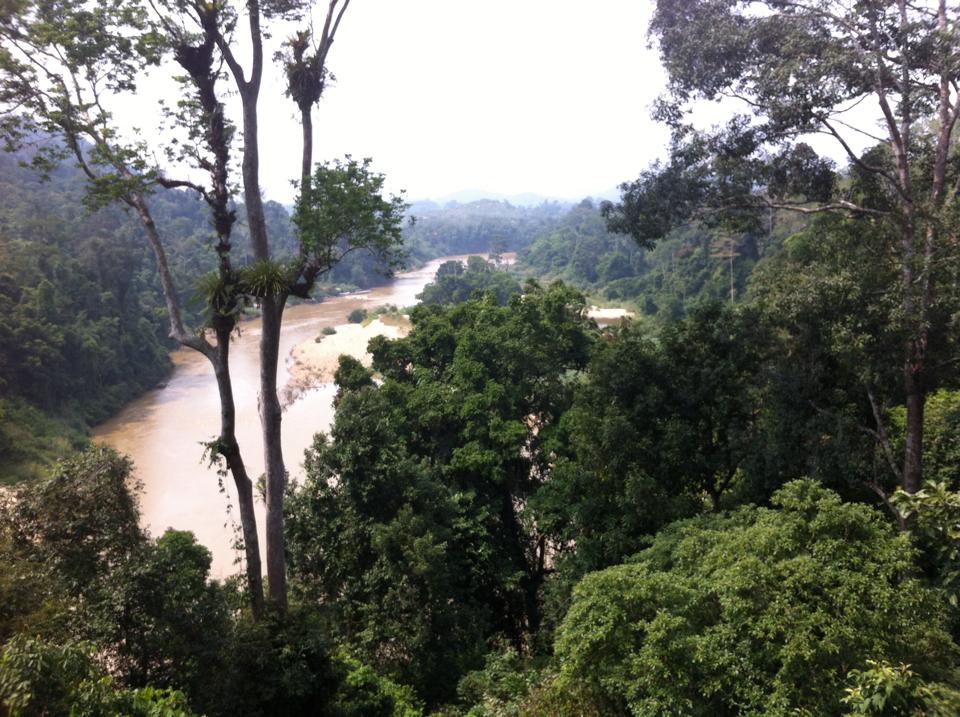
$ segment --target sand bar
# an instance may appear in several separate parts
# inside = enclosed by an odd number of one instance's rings
[[[379,318],[365,324],[343,324],[335,327],[336,333],[322,336],[319,341],[313,339],[302,342],[293,347],[287,361],[287,368],[291,378],[281,393],[281,402],[285,407],[291,404],[306,391],[331,382],[338,365],[339,357],[344,354],[352,356],[368,367],[373,359],[367,351],[367,345],[372,338],[382,335],[392,339],[406,336],[410,329],[410,324],[405,318],[390,316],[385,321]]]
[[[635,313],[629,311],[623,308],[603,308],[595,306],[591,306],[588,311],[588,316],[601,323],[611,323],[621,319],[627,318],[631,319],[635,317]]]

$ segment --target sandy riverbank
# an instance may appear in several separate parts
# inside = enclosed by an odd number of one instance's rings
[[[290,379],[281,392],[281,401],[285,408],[295,402],[300,395],[323,384],[332,382],[341,354],[353,356],[369,367],[373,357],[367,352],[367,345],[372,338],[382,335],[392,339],[406,336],[410,329],[410,324],[405,317],[389,316],[384,318],[378,318],[364,325],[358,324],[337,325],[335,334],[325,335],[318,341],[311,339],[294,346],[287,360]]]
[[[595,306],[591,306],[588,311],[588,316],[601,323],[612,323],[624,318],[633,319],[636,315],[634,313],[622,308],[603,308]]]

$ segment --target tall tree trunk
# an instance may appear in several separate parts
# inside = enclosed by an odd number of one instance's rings
[[[254,509],[253,487],[246,470],[235,434],[236,415],[229,364],[230,328],[222,327],[217,330],[217,353],[214,365],[221,406],[221,430],[218,449],[231,473],[237,490],[241,527],[244,545],[247,579],[254,619],[259,621],[264,611],[264,598],[261,561]]]
[[[916,493],[922,485],[922,457],[924,412],[926,395],[922,385],[922,377],[913,365],[913,361],[908,358],[904,370],[904,382],[906,390],[906,421],[904,463],[903,470],[903,489],[909,493]]]
[[[277,374],[282,316],[288,293],[284,291],[276,295],[262,297],[262,327],[260,343],[260,413],[266,480],[267,515],[266,524],[266,553],[270,603],[281,612],[286,612],[287,598],[283,504],[287,476],[282,451],[282,410],[277,394]],[[254,256],[259,261],[268,261],[271,256],[259,182],[258,101],[263,69],[263,40],[259,0],[246,0],[252,55],[250,78],[246,79],[224,36],[218,32],[216,41],[239,89],[243,110],[243,149],[242,172],[245,206]],[[321,92],[325,57],[349,0],[337,11],[338,0],[331,0],[323,29],[318,66]],[[305,113],[304,144],[301,167],[301,177],[308,182],[312,157],[312,122],[309,116],[310,102]]]
[[[303,144],[302,151],[301,174],[301,188],[305,189],[309,186],[312,167],[313,141],[312,108],[308,106],[307,108],[301,108],[302,140]]]
[[[286,296],[271,296],[263,299],[262,329],[260,347],[260,411],[266,479],[266,500],[267,504],[266,525],[268,589],[271,603],[277,610],[284,612],[287,607],[287,598],[283,509],[286,475],[281,443],[282,409],[277,393],[277,375],[280,333]]]
[[[283,614],[287,608],[283,509],[286,475],[281,443],[281,409],[277,394],[277,371],[281,322],[286,294],[263,297],[260,348],[260,412],[266,483],[266,544],[268,591],[271,605]],[[259,262],[271,259],[259,179],[258,104],[263,65],[263,39],[260,24],[260,9],[258,0],[248,0],[247,5],[250,36],[253,57],[249,81],[244,78],[243,72],[222,35],[216,40],[233,75],[241,97],[243,138],[242,178],[246,215],[254,256]]]
[[[901,241],[902,249],[902,262],[901,279],[903,294],[902,305],[904,317],[908,324],[909,330],[904,349],[903,382],[906,406],[905,443],[902,474],[902,488],[909,493],[917,492],[922,484],[923,422],[925,399],[923,375],[927,333],[924,324],[926,317],[926,307],[922,296],[917,295],[914,267],[916,262],[915,237],[909,219]]]
[[[243,108],[243,147],[242,170],[244,200],[249,232],[254,256],[258,260],[270,259],[268,237],[259,180],[258,119],[257,115],[258,93],[250,90],[248,85],[241,93]]]
[[[928,327],[930,310],[933,305],[935,285],[933,274],[936,249],[940,234],[936,225],[930,222],[925,233],[919,279],[919,292],[914,286],[915,278],[911,272],[904,274],[905,309],[911,308],[913,313],[906,313],[907,319],[913,320],[914,332],[908,341],[904,367],[904,383],[906,398],[906,422],[903,476],[903,489],[912,494],[922,487],[923,465],[924,416],[927,387],[925,383],[925,369],[930,331]],[[947,167],[953,130],[957,117],[957,108],[951,104],[952,62],[940,68],[937,141],[934,155],[931,194],[932,216],[926,221],[935,222],[944,205]],[[937,25],[940,32],[947,33],[948,25],[945,0],[938,0]],[[913,265],[915,254],[911,242],[905,244],[905,261]],[[907,25],[905,0],[900,0],[901,26]]]

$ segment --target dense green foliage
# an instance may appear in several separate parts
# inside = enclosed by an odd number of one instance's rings
[[[583,366],[588,346],[581,296],[560,285],[544,290],[536,287],[502,307],[490,296],[445,308],[428,304],[412,311],[413,333],[400,341],[373,340],[374,367],[384,378],[378,386],[355,361],[343,360],[337,375],[339,387],[337,418],[330,437],[319,436],[307,464],[309,480],[289,502],[289,546],[297,592],[325,607],[334,634],[359,651],[372,666],[413,687],[431,704],[453,696],[458,678],[481,663],[487,639],[499,634],[519,647],[539,623],[538,595],[545,575],[545,543],[520,507],[545,479],[552,428],[569,399],[563,380],[568,370]]]
[[[29,717],[59,714],[80,717],[97,717],[109,715],[127,715],[131,717],[191,717],[184,694],[171,690],[160,690],[150,687],[127,689],[119,686],[95,664],[92,646],[81,643],[62,645],[49,644],[38,640],[18,636],[7,642],[0,654],[0,705],[9,717]]]
[[[537,235],[531,245],[519,254],[523,265],[538,274],[552,276],[585,287],[603,286],[610,288],[628,277],[636,277],[648,269],[647,254],[628,238],[610,233],[596,206],[589,200],[585,200],[564,214],[556,225]]]
[[[927,682],[950,678],[957,651],[945,626],[945,611],[936,593],[909,576],[910,550],[908,537],[893,530],[873,508],[843,503],[833,494],[808,481],[791,483],[772,496],[773,509],[742,508],[732,513],[679,522],[658,534],[651,546],[629,563],[590,575],[579,585],[557,641],[562,680],[578,684],[603,704],[605,714],[773,715],[845,713],[841,701],[850,669],[865,669],[870,659],[909,664]]]
[[[561,217],[554,225],[537,235],[530,246],[519,253],[519,268],[540,277],[560,278],[604,300],[636,306],[643,314],[663,320],[677,320],[703,300],[740,301],[744,299],[752,272],[761,260],[777,256],[786,237],[803,228],[806,222],[788,213],[770,213],[763,227],[754,227],[747,231],[730,231],[722,228],[700,225],[681,226],[667,233],[652,247],[642,248],[630,237],[613,232],[597,207],[589,200],[585,200]]]
[[[141,533],[135,495],[129,490],[130,463],[107,449],[96,448],[58,465],[50,478],[22,490],[3,504],[3,526],[0,541],[3,551],[3,578],[0,583],[5,605],[0,636],[19,630],[53,639],[86,640],[98,644],[101,659],[107,659],[124,682],[137,686],[178,687],[198,695],[205,674],[221,665],[217,654],[224,638],[226,606],[218,588],[207,583],[210,561],[209,551],[194,542],[193,534],[170,531],[154,542]]]
[[[876,665],[910,665],[911,677],[898,689],[915,709],[940,710],[956,689],[955,612],[941,589],[955,593],[959,547],[955,493],[945,487],[922,494],[902,512],[918,511],[917,554],[876,507],[846,502],[811,481],[783,486],[807,472],[862,501],[872,473],[836,474],[837,466],[876,467],[880,448],[855,426],[865,399],[854,385],[819,397],[836,403],[785,411],[791,393],[832,376],[809,370],[810,351],[820,346],[820,361],[837,361],[836,381],[853,379],[868,367],[833,328],[834,345],[802,333],[777,306],[794,288],[765,286],[756,305],[700,304],[684,318],[656,328],[638,325],[600,331],[583,319],[583,299],[566,287],[528,287],[502,307],[492,294],[454,304],[421,306],[412,313],[414,331],[402,341],[375,340],[371,346],[377,378],[355,360],[341,360],[336,419],[330,436],[320,436],[308,460],[309,481],[289,500],[291,567],[299,599],[320,609],[329,632],[393,679],[411,685],[429,706],[455,701],[445,714],[495,715],[580,714],[792,714],[837,714],[870,709],[884,674]],[[944,448],[937,461],[949,461],[952,431],[947,404],[930,414],[929,432]],[[854,306],[806,316],[823,330],[849,322]],[[803,463],[789,466],[806,441],[822,444]],[[605,644],[592,653],[590,632],[610,624]],[[824,261],[836,247],[828,243],[802,261]],[[770,265],[778,273],[800,257],[790,252]],[[845,423],[823,415],[826,410],[847,410]],[[650,621],[655,647],[642,642]]]
[[[161,304],[153,287],[149,263],[127,216],[117,210],[89,214],[82,206],[83,187],[75,171],[64,170],[54,173],[48,183],[40,183],[30,171],[18,168],[16,155],[0,154],[0,190],[5,198],[0,208],[0,483],[36,474],[31,463],[48,463],[81,441],[87,424],[104,418],[121,405],[162,378],[169,367],[157,313]]]
[[[558,559],[561,577],[576,581],[585,573],[621,562],[643,546],[647,538],[671,521],[702,509],[706,500],[715,509],[733,488],[738,495],[764,493],[751,485],[750,467],[759,445],[761,400],[759,376],[768,340],[762,326],[750,312],[708,304],[662,332],[657,340],[632,326],[608,337],[598,345],[574,396],[573,404],[561,420],[563,442],[559,442],[552,479],[532,501],[540,522],[561,537]]]
[[[419,713],[411,692],[383,678],[349,654],[334,655],[322,624],[313,613],[295,610],[283,619],[274,618],[258,624],[236,609],[243,601],[235,586],[209,582],[210,554],[190,533],[170,530],[155,541],[141,531],[129,462],[108,449],[95,448],[57,465],[52,475],[38,484],[21,486],[0,505],[0,642],[0,709],[12,715],[69,714],[72,706],[82,715],[186,715],[190,710],[209,715],[328,715],[332,717],[416,717]]]
[[[446,304],[463,302],[473,297],[476,291],[491,291],[499,304],[506,304],[511,296],[520,293],[520,284],[514,277],[502,270],[494,263],[477,256],[469,256],[465,264],[455,260],[444,262],[438,269],[434,281],[426,286],[420,296],[421,302],[425,304]]]

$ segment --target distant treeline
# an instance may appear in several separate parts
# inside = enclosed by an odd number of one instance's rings
[[[530,245],[535,238],[556,225],[569,208],[556,202],[546,202],[536,207],[517,207],[503,201],[481,200],[465,204],[451,203],[442,207],[429,202],[423,202],[412,205],[410,210],[415,222],[405,230],[406,244],[414,255],[425,258],[474,252],[505,251],[518,251]]]
[[[775,255],[788,237],[803,229],[806,221],[787,213],[771,213],[758,229],[733,234],[720,229],[697,225],[675,230],[660,240],[652,250],[642,249],[630,237],[609,232],[598,205],[588,198],[567,212],[552,226],[538,234],[527,249],[519,253],[519,268],[545,279],[564,279],[600,299],[633,304],[645,314],[662,319],[678,319],[703,300],[740,300],[745,294],[749,277],[760,259]]]

